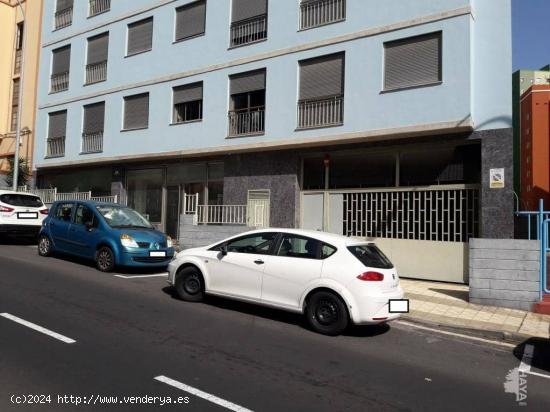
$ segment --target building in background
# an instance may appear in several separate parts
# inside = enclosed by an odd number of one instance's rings
[[[25,22],[16,0],[0,0],[0,134],[0,186],[4,186],[5,175],[9,172],[8,158],[13,158],[15,152],[17,115],[18,107],[22,106],[21,121],[21,136],[20,157],[26,159],[32,168],[35,132],[34,134],[39,57],[41,46],[40,42],[42,18],[42,0],[20,0],[26,16]],[[24,69],[24,88],[21,101],[19,101],[19,89],[21,74]],[[27,36],[26,50],[23,50],[23,33]],[[24,53],[24,67],[20,66]]]
[[[523,180],[521,173],[522,168],[520,160],[522,158],[521,125],[521,102],[524,94],[531,86],[538,85],[546,85],[550,84],[550,64],[538,70],[531,70],[525,69],[519,70],[513,73],[512,81],[513,105],[513,123],[514,145],[514,190],[518,197],[522,197],[522,190],[526,187],[521,184]],[[519,205],[521,210],[525,205]]]
[[[317,229],[377,240],[404,275],[460,282],[467,281],[467,241],[472,237],[513,237],[511,42],[511,1],[488,2],[479,0],[411,1],[396,7],[385,0],[261,0],[87,1],[45,0],[35,160],[38,183],[43,187],[55,186],[60,191],[92,191],[94,195],[120,195],[169,235],[177,236],[190,196],[199,196],[199,223],[241,223],[243,207],[269,204],[268,218],[261,221],[263,225]],[[491,169],[504,170],[504,179],[496,189],[490,182]]]

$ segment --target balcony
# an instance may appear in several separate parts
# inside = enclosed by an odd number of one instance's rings
[[[110,10],[110,5],[111,1],[109,0],[89,0],[89,5],[88,16],[91,17],[106,12]]]
[[[304,100],[298,102],[297,114],[298,120],[298,129],[304,129],[320,127],[335,126],[343,124],[344,96],[333,96],[333,97],[316,100]]]
[[[103,151],[103,131],[99,131],[95,132],[82,133],[82,147],[81,154],[99,153]]]
[[[260,106],[241,110],[229,111],[229,137],[263,134],[265,125],[265,106]]]
[[[15,53],[14,68],[14,73],[12,74],[16,75],[20,74],[21,70],[22,54],[22,49],[18,49]]]
[[[46,157],[48,158],[63,157],[65,154],[65,135],[60,137],[48,138],[47,141],[47,148]]]
[[[346,0],[306,0],[301,3],[300,8],[300,29],[304,30],[307,29],[335,22],[344,20],[346,15]]]
[[[54,22],[55,28],[56,30],[72,25],[73,7],[69,7],[62,10],[57,11],[55,14]]]
[[[55,93],[63,91],[68,89],[69,79],[69,72],[63,72],[65,73],[56,74],[51,76],[51,93]]]
[[[231,25],[230,34],[230,46],[235,47],[263,40],[267,38],[267,15],[260,16],[234,23]]]
[[[86,77],[85,84],[87,85],[103,81],[105,81],[107,77],[107,60],[101,62],[92,64],[88,64],[86,67]]]

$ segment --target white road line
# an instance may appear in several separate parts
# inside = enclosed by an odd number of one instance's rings
[[[550,379],[550,375],[547,375],[531,371],[527,371],[529,372],[525,372],[528,373],[530,375],[534,375],[540,377],[548,379]]]
[[[248,409],[205,392],[169,378],[165,376],[158,376],[153,379],[165,383],[171,386],[179,389],[201,398],[235,412],[253,412]]]
[[[15,316],[8,313],[1,313],[0,316],[13,321],[20,324],[47,335],[68,344],[75,343],[76,341],[72,339],[52,331],[35,324],[27,321]]]
[[[113,276],[121,278],[126,279],[142,278],[159,277],[166,277],[168,276],[168,272],[159,274],[143,275],[133,275],[129,276],[121,275],[115,275]]]
[[[523,356],[518,369],[521,372],[529,373],[531,369],[531,363],[533,358],[534,350],[534,346],[530,344],[526,344],[524,348]]]
[[[515,348],[517,345],[478,337],[452,332],[436,329],[400,320],[395,323],[402,325],[404,325],[423,330],[434,332],[440,334],[451,336],[458,337],[475,341],[480,342],[490,343],[501,346],[511,348]]]

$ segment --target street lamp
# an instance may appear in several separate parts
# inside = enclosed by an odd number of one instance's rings
[[[19,159],[21,136],[21,123],[22,103],[22,99],[24,83],[24,74],[25,66],[24,64],[26,48],[26,34],[27,30],[26,25],[26,19],[24,10],[21,4],[20,0],[17,0],[18,5],[22,13],[24,26],[23,27],[23,42],[21,56],[21,65],[18,96],[18,102],[19,102],[17,111],[16,132],[16,139],[13,172],[13,190],[17,191],[19,175]]]

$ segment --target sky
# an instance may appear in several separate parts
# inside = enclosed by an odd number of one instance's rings
[[[512,0],[513,56],[513,70],[524,69],[537,69],[550,64],[550,0]]]

